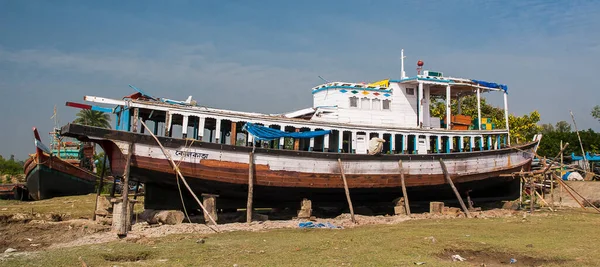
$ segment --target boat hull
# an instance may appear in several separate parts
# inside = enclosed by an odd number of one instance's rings
[[[179,168],[196,194],[204,193],[219,195],[219,208],[245,208],[248,187],[249,153],[254,150],[255,177],[254,184],[254,202],[256,207],[271,207],[288,203],[299,203],[304,197],[318,203],[345,203],[344,186],[341,176],[339,159],[346,175],[353,202],[357,205],[376,202],[390,202],[394,199],[402,196],[399,161],[403,162],[406,183],[411,199],[443,199],[453,197],[452,192],[444,177],[439,159],[444,161],[454,183],[460,192],[473,191],[472,196],[510,195],[510,188],[514,189],[515,178],[501,175],[530,169],[532,151],[536,142],[517,147],[486,151],[419,155],[398,154],[392,155],[369,155],[314,152],[257,148],[219,144],[164,137],[158,137],[166,150],[178,164]],[[148,135],[69,124],[60,133],[86,141],[98,142],[108,154],[113,174],[125,173],[126,154],[132,152],[130,180],[146,183],[145,208],[161,209],[182,207],[175,172],[154,139]],[[183,192],[186,205],[191,202],[183,185],[179,185]],[[129,151],[129,143],[134,143],[134,151]]]
[[[42,200],[60,196],[81,195],[88,194],[94,192],[96,176],[91,173],[55,157],[50,157],[44,154],[38,164],[34,159],[28,160],[25,165],[26,183],[30,198],[34,200]]]

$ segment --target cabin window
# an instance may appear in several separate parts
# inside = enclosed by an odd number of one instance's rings
[[[371,108],[371,102],[369,98],[365,97],[361,99],[361,109],[366,110],[372,109]]]
[[[415,89],[413,88],[406,88],[406,94],[409,95],[414,95],[415,93]]]
[[[358,106],[358,97],[352,96],[354,97],[350,97],[349,99],[350,103],[350,107],[352,107],[357,108]]]
[[[386,99],[382,101],[383,106],[382,104],[383,111],[384,110],[390,110],[390,106],[391,100]]]
[[[372,109],[375,110],[381,110],[381,100],[379,99],[373,99],[372,102]]]

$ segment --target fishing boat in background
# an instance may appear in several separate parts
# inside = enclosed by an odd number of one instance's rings
[[[83,99],[95,105],[67,102],[67,106],[113,113],[116,117],[116,130],[73,124],[62,126],[61,135],[99,144],[107,154],[114,175],[122,174],[130,167],[130,180],[143,182],[146,188],[145,207],[153,209],[170,209],[182,207],[174,169],[149,131],[155,136],[175,160],[194,192],[219,195],[219,208],[244,208],[247,200],[250,154],[254,154],[254,207],[297,206],[304,197],[319,205],[345,203],[344,184],[341,175],[343,169],[354,205],[389,202],[402,196],[399,161],[402,160],[408,194],[413,199],[445,199],[454,196],[445,179],[440,159],[447,165],[447,171],[460,193],[471,192],[471,196],[506,196],[518,194],[519,180],[507,174],[523,170],[528,171],[539,140],[511,146],[508,125],[507,85],[489,82],[445,76],[441,72],[421,71],[423,63],[419,60],[417,76],[406,77],[402,55],[402,70],[399,79],[387,79],[373,83],[327,82],[312,88],[313,107],[281,114],[264,114],[217,109],[198,105],[191,97],[184,101],[154,97],[132,86],[137,92],[124,98],[114,99],[87,95]],[[486,118],[482,118],[479,102],[481,93],[499,93],[504,95],[504,125],[496,125]],[[478,116],[474,118],[460,114],[451,114],[450,101],[470,95],[477,95]],[[433,117],[429,109],[432,96],[445,97],[447,106],[445,118]],[[189,194],[183,192],[186,205],[195,206]],[[131,152],[131,165],[127,166],[127,156]],[[139,121],[148,125],[148,131]]]
[[[88,194],[94,192],[96,182],[98,178],[93,171],[94,167],[93,161],[94,147],[92,144],[82,144],[79,142],[64,142],[59,138],[57,130],[51,133],[52,137],[51,148],[49,148],[43,144],[35,126],[33,129],[35,140],[36,153],[31,155],[26,161],[24,165],[24,170],[26,177],[26,184],[29,195],[33,200],[41,200],[60,196],[79,195]]]

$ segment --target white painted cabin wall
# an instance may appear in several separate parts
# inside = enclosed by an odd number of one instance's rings
[[[391,83],[389,88],[392,89],[392,96],[388,97],[376,96],[370,94],[366,96],[360,93],[356,94],[339,92],[339,89],[331,89],[318,92],[313,95],[313,108],[338,106],[336,110],[332,113],[325,114],[312,118],[317,121],[321,121],[382,126],[407,127],[416,127],[417,115],[416,111],[417,107],[416,88],[415,89],[415,95],[406,95],[406,87],[397,83]],[[364,97],[368,98],[371,104],[374,98],[381,99],[380,104],[386,99],[391,100],[390,106],[390,110],[374,109],[370,105],[368,109],[362,109],[362,100]],[[358,96],[358,107],[354,108],[350,108],[350,97]],[[361,91],[358,87],[356,90]]]

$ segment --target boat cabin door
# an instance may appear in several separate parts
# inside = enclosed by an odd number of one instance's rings
[[[420,136],[418,137],[417,148],[417,154],[427,154],[428,152],[428,145],[426,141],[426,137],[424,136]]]
[[[355,153],[358,154],[367,154],[367,147],[368,147],[366,134],[357,134],[356,139],[356,148]]]

